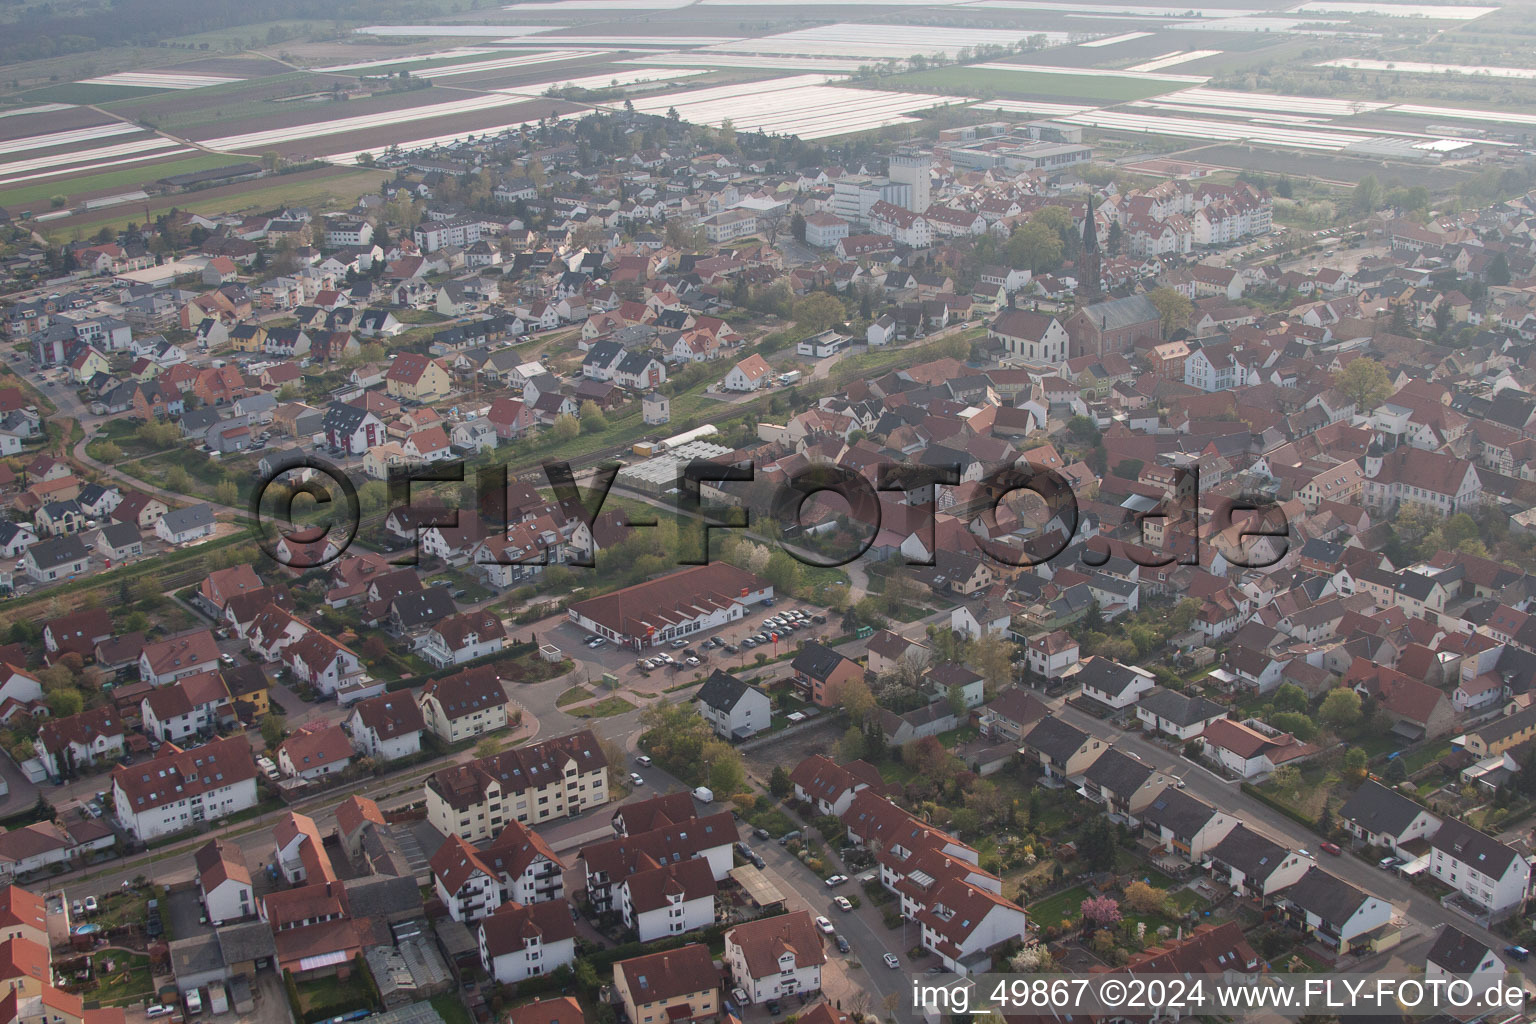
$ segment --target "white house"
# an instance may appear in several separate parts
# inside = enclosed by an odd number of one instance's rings
[[[202,733],[210,732],[217,727],[220,709],[228,705],[230,697],[227,687],[219,673],[208,671],[181,678],[170,684],[154,689],[141,700],[140,706],[144,732],[163,742],[179,742]]]
[[[215,926],[255,915],[256,911],[251,877],[241,847],[215,838],[196,852],[195,859],[199,891],[208,918]]]
[[[944,968],[960,974],[989,970],[992,965],[988,961],[978,965],[975,961],[976,956],[1027,933],[1027,916],[1024,910],[1000,895],[960,878],[950,878],[933,889],[927,904],[916,916],[921,929],[922,946],[937,954]]]
[[[1473,992],[1480,995],[1492,987],[1504,983],[1509,965],[1487,945],[1450,925],[1443,925],[1434,944],[1426,955],[1425,982],[1440,980],[1447,983],[1452,979],[1464,979],[1472,985]]]
[[[1084,695],[1117,711],[1127,709],[1156,685],[1155,678],[1151,673],[1138,667],[1122,665],[1102,656],[1086,658],[1079,663],[1079,671],[1075,678],[1082,686]]]
[[[559,901],[524,906],[514,903],[504,903],[494,912],[480,921],[478,943],[482,967],[500,983],[510,984],[549,973],[575,961],[575,926],[566,903]]]
[[[1280,893],[1276,899],[1296,925],[1304,929],[1327,948],[1346,953],[1365,943],[1366,936],[1391,922],[1393,906],[1314,866],[1309,868],[1298,881]]]
[[[390,761],[420,753],[421,736],[425,728],[425,721],[420,708],[409,694],[386,694],[358,701],[346,723],[353,747],[359,755],[371,757],[376,761]]]
[[[821,987],[823,966],[826,961],[822,936],[807,911],[801,910],[785,915],[759,919],[736,926],[725,933],[724,961],[731,973],[734,985],[746,994],[748,1002],[756,1004],[783,997],[818,991]]]
[[[312,721],[300,727],[278,746],[275,758],[281,771],[289,777],[310,780],[342,771],[347,767],[353,755],[350,739],[340,726],[322,721]]]
[[[446,617],[428,631],[420,651],[423,658],[440,668],[465,663],[499,651],[504,647],[506,638],[505,628],[499,616],[489,609],[476,612],[467,612]]]
[[[1146,808],[1142,816],[1144,828],[1164,845],[1193,863],[1197,863],[1239,823],[1235,818],[1172,786],[1163,789]]]
[[[241,734],[210,742],[187,752],[171,744],[163,745],[153,758],[114,769],[111,789],[115,819],[127,833],[143,842],[220,819],[257,805],[256,768],[248,741]]]
[[[772,367],[759,355],[754,353],[736,364],[726,375],[722,383],[722,388],[727,391],[746,392],[754,391],[766,385],[772,374]]]
[[[771,702],[766,693],[728,673],[716,669],[694,697],[698,713],[709,722],[717,734],[728,739],[745,739],[769,727],[771,719]]]
[[[1181,741],[1188,741],[1201,734],[1212,723],[1227,716],[1226,708],[1203,697],[1188,695],[1172,690],[1154,688],[1143,695],[1137,703],[1136,714],[1144,729],[1150,732],[1158,732]]]
[[[1263,901],[1298,881],[1314,863],[1312,858],[1239,824],[1208,852],[1211,875],[1233,890]]]
[[[183,544],[212,535],[215,528],[214,516],[211,509],[206,503],[185,508],[172,510],[159,519],[155,525],[155,530],[157,537],[169,544]]]
[[[430,861],[436,893],[454,920],[466,923],[478,921],[492,914],[503,903],[500,883],[495,871],[482,861],[478,852],[458,835],[450,835]]]
[[[1522,908],[1530,891],[1530,862],[1515,849],[1456,819],[1446,819],[1430,840],[1430,874],[1438,880],[1454,888],[1488,915],[1499,917]]]
[[[499,878],[504,901],[526,904],[563,900],[564,891],[563,878],[564,865],[542,837],[519,821],[510,820],[492,843],[480,853],[482,862],[491,868]]]
[[[716,898],[718,887],[707,859],[689,859],[637,872],[623,879],[617,887],[620,912],[625,924],[636,931],[640,941],[645,942],[708,927],[715,922]]]
[[[1396,851],[1406,843],[1430,838],[1441,828],[1442,820],[1415,801],[1405,795],[1371,780],[1367,780],[1356,790],[1339,810],[1338,821],[1351,835],[1367,844]]]

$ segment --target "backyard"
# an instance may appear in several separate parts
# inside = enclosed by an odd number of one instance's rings
[[[154,982],[148,956],[119,948],[106,948],[94,952],[89,958],[94,969],[94,978],[82,984],[70,983],[65,988],[90,1003],[94,1002],[104,1006],[123,1006],[146,1001],[154,996]]]

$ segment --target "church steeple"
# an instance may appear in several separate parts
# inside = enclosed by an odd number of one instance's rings
[[[1091,298],[1099,295],[1101,288],[1101,256],[1099,250],[1092,194],[1089,195],[1083,233],[1083,243],[1082,252],[1077,260],[1078,268],[1078,291],[1081,296]]]

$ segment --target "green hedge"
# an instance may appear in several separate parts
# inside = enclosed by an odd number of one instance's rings
[[[1316,822],[1293,808],[1278,801],[1252,784],[1245,782],[1240,785],[1242,791],[1289,818],[1306,827],[1310,830],[1316,831]]]

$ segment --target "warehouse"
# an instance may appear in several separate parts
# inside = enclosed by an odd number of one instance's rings
[[[716,563],[686,569],[595,598],[571,604],[568,609],[569,619],[581,628],[638,650],[702,632],[744,618],[746,607],[774,597],[772,585],[756,575],[725,563]]]

